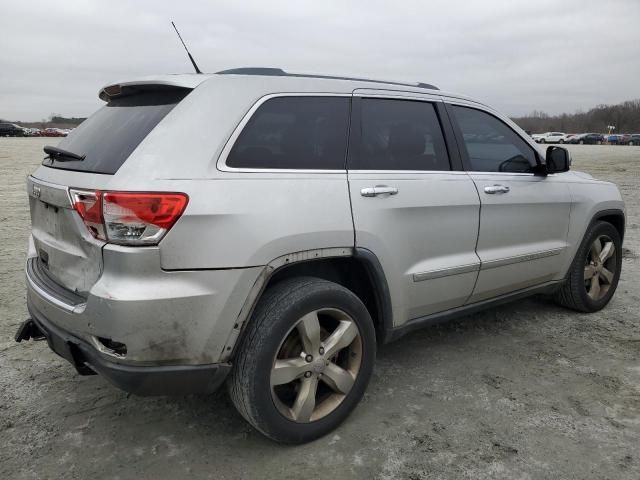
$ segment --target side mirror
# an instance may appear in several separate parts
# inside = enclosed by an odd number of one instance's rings
[[[571,156],[569,151],[563,147],[551,146],[547,148],[546,155],[546,161],[547,173],[562,173],[570,170],[571,160]]]

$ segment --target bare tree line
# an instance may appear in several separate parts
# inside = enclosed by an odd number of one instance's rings
[[[534,111],[530,114],[522,117],[512,118],[521,128],[532,133],[541,133],[551,131],[557,131],[569,133],[585,133],[589,132],[600,133],[608,133],[608,126],[612,125],[616,127],[613,133],[640,133],[640,99],[626,101],[616,105],[599,105],[585,112],[579,111],[573,114],[564,114],[551,116],[541,111]]]

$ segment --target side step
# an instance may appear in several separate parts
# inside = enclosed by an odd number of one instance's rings
[[[16,342],[27,341],[31,339],[35,341],[45,340],[46,338],[34,321],[30,318],[24,321],[23,321],[19,328],[14,337]]]

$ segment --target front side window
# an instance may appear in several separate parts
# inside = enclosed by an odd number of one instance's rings
[[[277,97],[268,100],[260,106],[246,125],[235,143],[226,161],[227,166],[234,168],[275,169],[309,169],[332,170],[345,168],[345,163],[350,105],[350,99],[345,97]]]
[[[503,122],[495,117],[485,112],[471,108],[458,106],[452,106],[455,118],[462,134],[467,159],[468,169],[472,171],[487,172],[503,172],[524,173],[531,172],[536,163],[536,157],[533,148]]]
[[[357,156],[348,168],[356,170],[407,170],[435,171],[450,170],[448,155],[435,107],[429,102],[403,100],[363,98],[361,104],[361,140],[358,150]]]

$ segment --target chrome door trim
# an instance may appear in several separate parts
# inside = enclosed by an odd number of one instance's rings
[[[559,255],[567,248],[565,247],[556,248],[528,254],[523,254],[489,261],[481,263],[481,270],[486,270],[500,267],[512,264],[526,262]]]
[[[443,269],[439,269],[423,272],[413,274],[413,281],[418,282],[450,276],[455,275],[477,272],[480,268],[480,262],[448,268]]]

